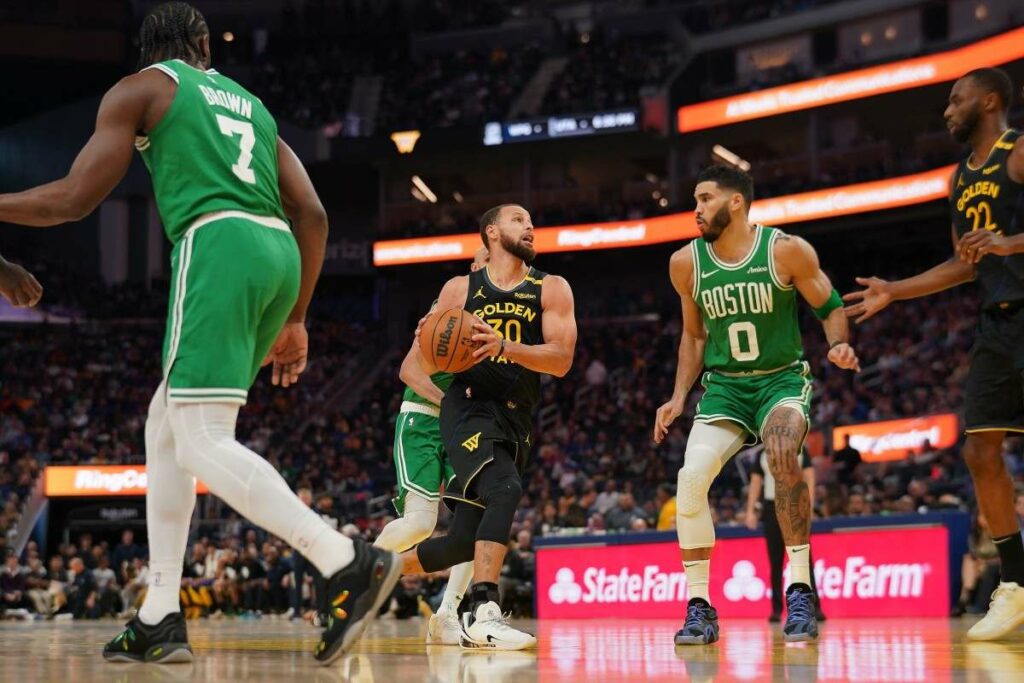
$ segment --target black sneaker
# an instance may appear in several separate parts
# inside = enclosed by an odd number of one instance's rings
[[[704,645],[716,642],[719,637],[719,629],[717,612],[709,603],[700,598],[693,598],[687,604],[687,616],[683,628],[676,633],[674,640],[675,645]]]
[[[320,641],[314,649],[314,658],[323,664],[328,664],[345,654],[353,647],[372,620],[376,617],[383,602],[389,598],[394,587],[401,575],[402,562],[398,554],[373,547],[360,540],[354,540],[355,558],[350,564],[330,577],[327,582],[328,611],[326,628]]]
[[[797,583],[790,586],[786,593],[787,618],[783,628],[784,641],[789,642],[801,642],[817,640],[818,630],[815,614],[817,607],[817,601],[809,586],[801,583]]]
[[[110,662],[189,663],[193,661],[193,653],[188,641],[185,621],[180,612],[167,614],[158,624],[151,626],[142,622],[137,616],[127,623],[124,631],[104,646],[103,658]]]

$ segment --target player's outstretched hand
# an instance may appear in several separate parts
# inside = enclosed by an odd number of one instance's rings
[[[297,382],[300,374],[305,370],[308,356],[308,334],[304,323],[298,322],[285,324],[261,365],[273,363],[272,378],[272,385],[287,387]]]
[[[480,347],[472,353],[477,363],[487,358],[497,356],[501,350],[502,337],[492,327],[481,321],[473,322],[473,327],[474,333],[472,337],[473,341],[479,343]]]
[[[422,328],[425,323],[430,316],[432,312],[427,312],[418,322],[415,329],[414,334],[414,340],[418,345],[418,342]]]
[[[653,434],[653,439],[656,444],[662,443],[672,423],[682,414],[685,403],[685,399],[680,401],[675,401],[671,400],[662,405],[657,411]]]
[[[962,236],[957,243],[955,249],[956,254],[963,263],[976,264],[986,255],[991,254],[1001,256],[1005,256],[1012,253],[1010,245],[1005,237],[988,230],[975,230]]]
[[[853,348],[850,344],[843,342],[836,345],[829,350],[827,357],[833,364],[842,369],[851,370],[857,372],[861,371],[859,361]]]
[[[40,301],[43,292],[43,288],[33,275],[22,267],[16,264],[8,262],[0,258],[0,295],[4,296],[14,307],[33,307]]]
[[[843,296],[843,301],[849,304],[843,309],[848,318],[854,318],[858,324],[863,322],[883,309],[891,303],[892,297],[888,288],[889,282],[876,277],[867,278],[857,277],[855,281],[866,289],[849,293]]]

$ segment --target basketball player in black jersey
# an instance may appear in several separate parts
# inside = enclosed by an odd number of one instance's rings
[[[1002,638],[1024,623],[1024,546],[1014,508],[1012,480],[1002,459],[1002,443],[1006,432],[1024,433],[1024,135],[1007,127],[1007,114],[1013,95],[1012,81],[1002,70],[986,68],[969,72],[954,84],[944,116],[952,136],[971,147],[971,153],[958,165],[951,180],[950,203],[955,257],[912,278],[890,282],[875,278],[857,278],[866,289],[846,295],[847,313],[861,323],[894,301],[921,297],[976,279],[984,298],[966,388],[964,457],[971,472],[979,507],[988,520],[1001,560],[1001,584],[994,593],[988,614],[966,633],[971,640],[994,640]]]
[[[469,611],[462,615],[462,646],[471,648],[522,649],[536,645],[534,636],[513,629],[504,622],[499,605],[498,582],[508,545],[513,518],[522,494],[521,475],[531,448],[532,415],[540,397],[540,374],[563,377],[572,366],[577,333],[572,292],[565,279],[534,270],[533,226],[529,213],[520,205],[508,204],[489,209],[480,220],[481,237],[491,256],[487,267],[447,281],[438,298],[437,310],[464,307],[486,323],[475,325],[476,364],[456,377],[441,402],[440,427],[442,440],[457,478],[444,498],[455,509],[448,535],[428,540],[403,555],[403,573],[435,572],[473,559],[475,582],[469,593]]]

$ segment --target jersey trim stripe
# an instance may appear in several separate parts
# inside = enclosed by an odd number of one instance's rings
[[[769,274],[774,284],[780,289],[784,291],[788,291],[793,289],[793,285],[783,285],[776,271],[774,255],[774,248],[775,242],[781,237],[781,232],[776,229],[773,232],[769,241],[767,259],[768,262]]]
[[[189,226],[188,231],[190,233],[212,222],[232,218],[238,218],[250,221],[269,228],[290,232],[290,228],[287,222],[279,218],[270,216],[261,216],[238,210],[227,210],[204,214],[197,219]]]
[[[995,142],[986,156],[984,161],[976,167],[971,165],[969,155],[965,160],[965,165],[969,171],[979,171],[988,164],[993,153],[1000,148],[1000,143],[1003,142],[1004,138],[1014,130],[1013,128],[1007,128]]]
[[[155,69],[160,71],[171,78],[176,84],[180,84],[180,80],[178,74],[173,71],[172,69],[161,63],[157,63],[144,68],[139,73],[151,69]]]
[[[728,264],[721,261],[716,257],[713,249],[713,245],[707,243],[707,253],[714,264],[725,270],[734,271],[742,268],[749,264],[756,254],[760,246],[763,234],[763,227],[759,225],[754,225],[757,233],[753,244],[749,252],[740,262],[733,264]]]
[[[534,270],[531,266],[520,281],[510,288],[506,289],[497,286],[489,276],[489,266],[486,266],[483,270],[483,275],[489,285],[499,292],[513,292],[529,282],[533,282],[535,284],[541,284],[542,280],[538,281],[537,279],[532,277]]]
[[[697,254],[698,247],[696,239],[690,242],[690,245],[693,263],[693,273],[692,296],[695,302],[698,300],[700,280],[700,259]]]
[[[416,484],[410,480],[405,459],[404,442],[403,437],[408,416],[404,414],[399,417],[397,426],[396,443],[398,447],[398,452],[396,460],[399,484],[402,488],[433,501],[439,500],[440,496],[438,491],[430,491]]]
[[[435,406],[418,403],[410,401],[403,401],[400,408],[400,413],[417,413],[422,414],[436,418],[439,418],[440,414],[440,408]]]

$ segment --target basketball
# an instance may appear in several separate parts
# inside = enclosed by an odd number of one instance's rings
[[[473,324],[479,319],[463,308],[452,308],[443,312],[435,312],[428,317],[421,329],[419,338],[421,351],[426,359],[432,363],[439,371],[458,373],[466,370],[474,364],[473,352],[481,345],[471,339],[474,333]]]

